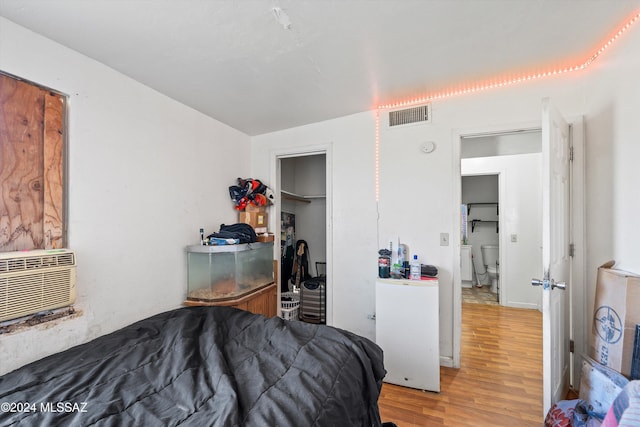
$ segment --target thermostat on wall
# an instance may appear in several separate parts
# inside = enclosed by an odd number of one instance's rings
[[[421,151],[425,153],[430,153],[434,151],[436,147],[435,143],[433,141],[430,141],[422,143],[421,147]]]

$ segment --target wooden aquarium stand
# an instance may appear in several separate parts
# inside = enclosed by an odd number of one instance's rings
[[[247,294],[242,295],[236,298],[213,301],[194,300],[188,299],[183,303],[188,306],[228,306],[251,312],[257,314],[261,314],[267,317],[274,317],[277,313],[277,288],[274,282]]]

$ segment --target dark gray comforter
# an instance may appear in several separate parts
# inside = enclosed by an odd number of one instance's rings
[[[377,426],[381,425],[377,402],[384,374],[381,349],[369,340],[343,330],[325,326],[265,317],[230,308],[216,307],[193,307],[162,313],[85,344],[51,356],[0,377],[0,425],[55,425],[156,426],[160,425],[294,427],[321,426]]]

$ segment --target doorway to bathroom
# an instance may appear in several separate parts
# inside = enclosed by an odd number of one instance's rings
[[[529,284],[531,279],[537,275],[541,261],[541,167],[542,161],[540,128],[491,134],[469,135],[461,137],[461,228],[462,232],[461,265],[471,261],[471,279],[461,269],[462,295],[469,294],[476,297],[468,302],[483,302],[519,308],[539,309],[541,303],[539,292]]]
[[[542,213],[540,207],[544,188],[542,184],[542,135],[539,120],[524,123],[481,126],[474,129],[458,130],[453,134],[455,166],[459,173],[456,179],[461,186],[463,174],[498,175],[499,189],[499,220],[500,305],[541,310],[542,295],[538,294],[532,298],[527,292],[531,287],[531,279],[539,276],[542,263],[541,243],[525,244],[532,232],[542,241]],[[585,269],[586,257],[584,208],[585,204],[585,123],[582,117],[572,119],[571,130],[571,173],[572,187],[569,202],[573,208],[571,218],[572,257],[570,294],[571,304],[570,316],[572,328],[571,335],[576,355],[584,354],[588,349],[587,295],[584,283],[587,275]],[[454,269],[454,346],[452,366],[460,368],[461,355],[462,313],[469,304],[462,304],[460,270]],[[581,363],[572,363],[573,384],[579,384]],[[457,186],[453,209],[460,211],[461,197],[461,187]],[[454,255],[460,260],[460,242]],[[530,207],[526,209],[519,208],[520,203],[528,203]],[[459,221],[453,228],[460,230],[462,225]],[[533,160],[537,156],[541,161]]]
[[[461,270],[462,298],[463,302],[496,305],[500,302],[499,291],[500,287],[499,240],[500,227],[499,220],[499,175],[495,174],[487,175],[463,175],[461,181],[461,218],[464,224],[461,251]]]

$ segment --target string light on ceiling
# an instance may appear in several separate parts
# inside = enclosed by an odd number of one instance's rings
[[[384,104],[376,106],[375,129],[375,197],[377,203],[379,200],[379,152],[380,136],[379,129],[380,127],[379,110],[393,109],[427,103],[432,101],[461,95],[470,94],[500,87],[510,86],[521,83],[570,73],[584,70],[590,66],[597,58],[614,44],[624,33],[640,19],[640,11],[634,14],[630,19],[626,20],[622,26],[605,42],[598,47],[587,59],[577,64],[570,66],[557,66],[541,72],[532,72],[513,77],[498,79],[494,81],[481,83],[478,82],[466,85],[456,89],[445,90],[407,100]]]
[[[613,44],[634,24],[640,19],[640,12],[637,12],[618,29],[618,31],[590,55],[587,59],[576,65],[560,67],[561,66],[553,67],[543,72],[532,72],[513,77],[505,78],[489,82],[468,84],[456,89],[451,89],[422,96],[411,99],[379,105],[376,109],[390,109],[426,103],[435,100],[461,95],[474,93],[487,90],[545,78],[584,70],[590,66],[599,56]]]

